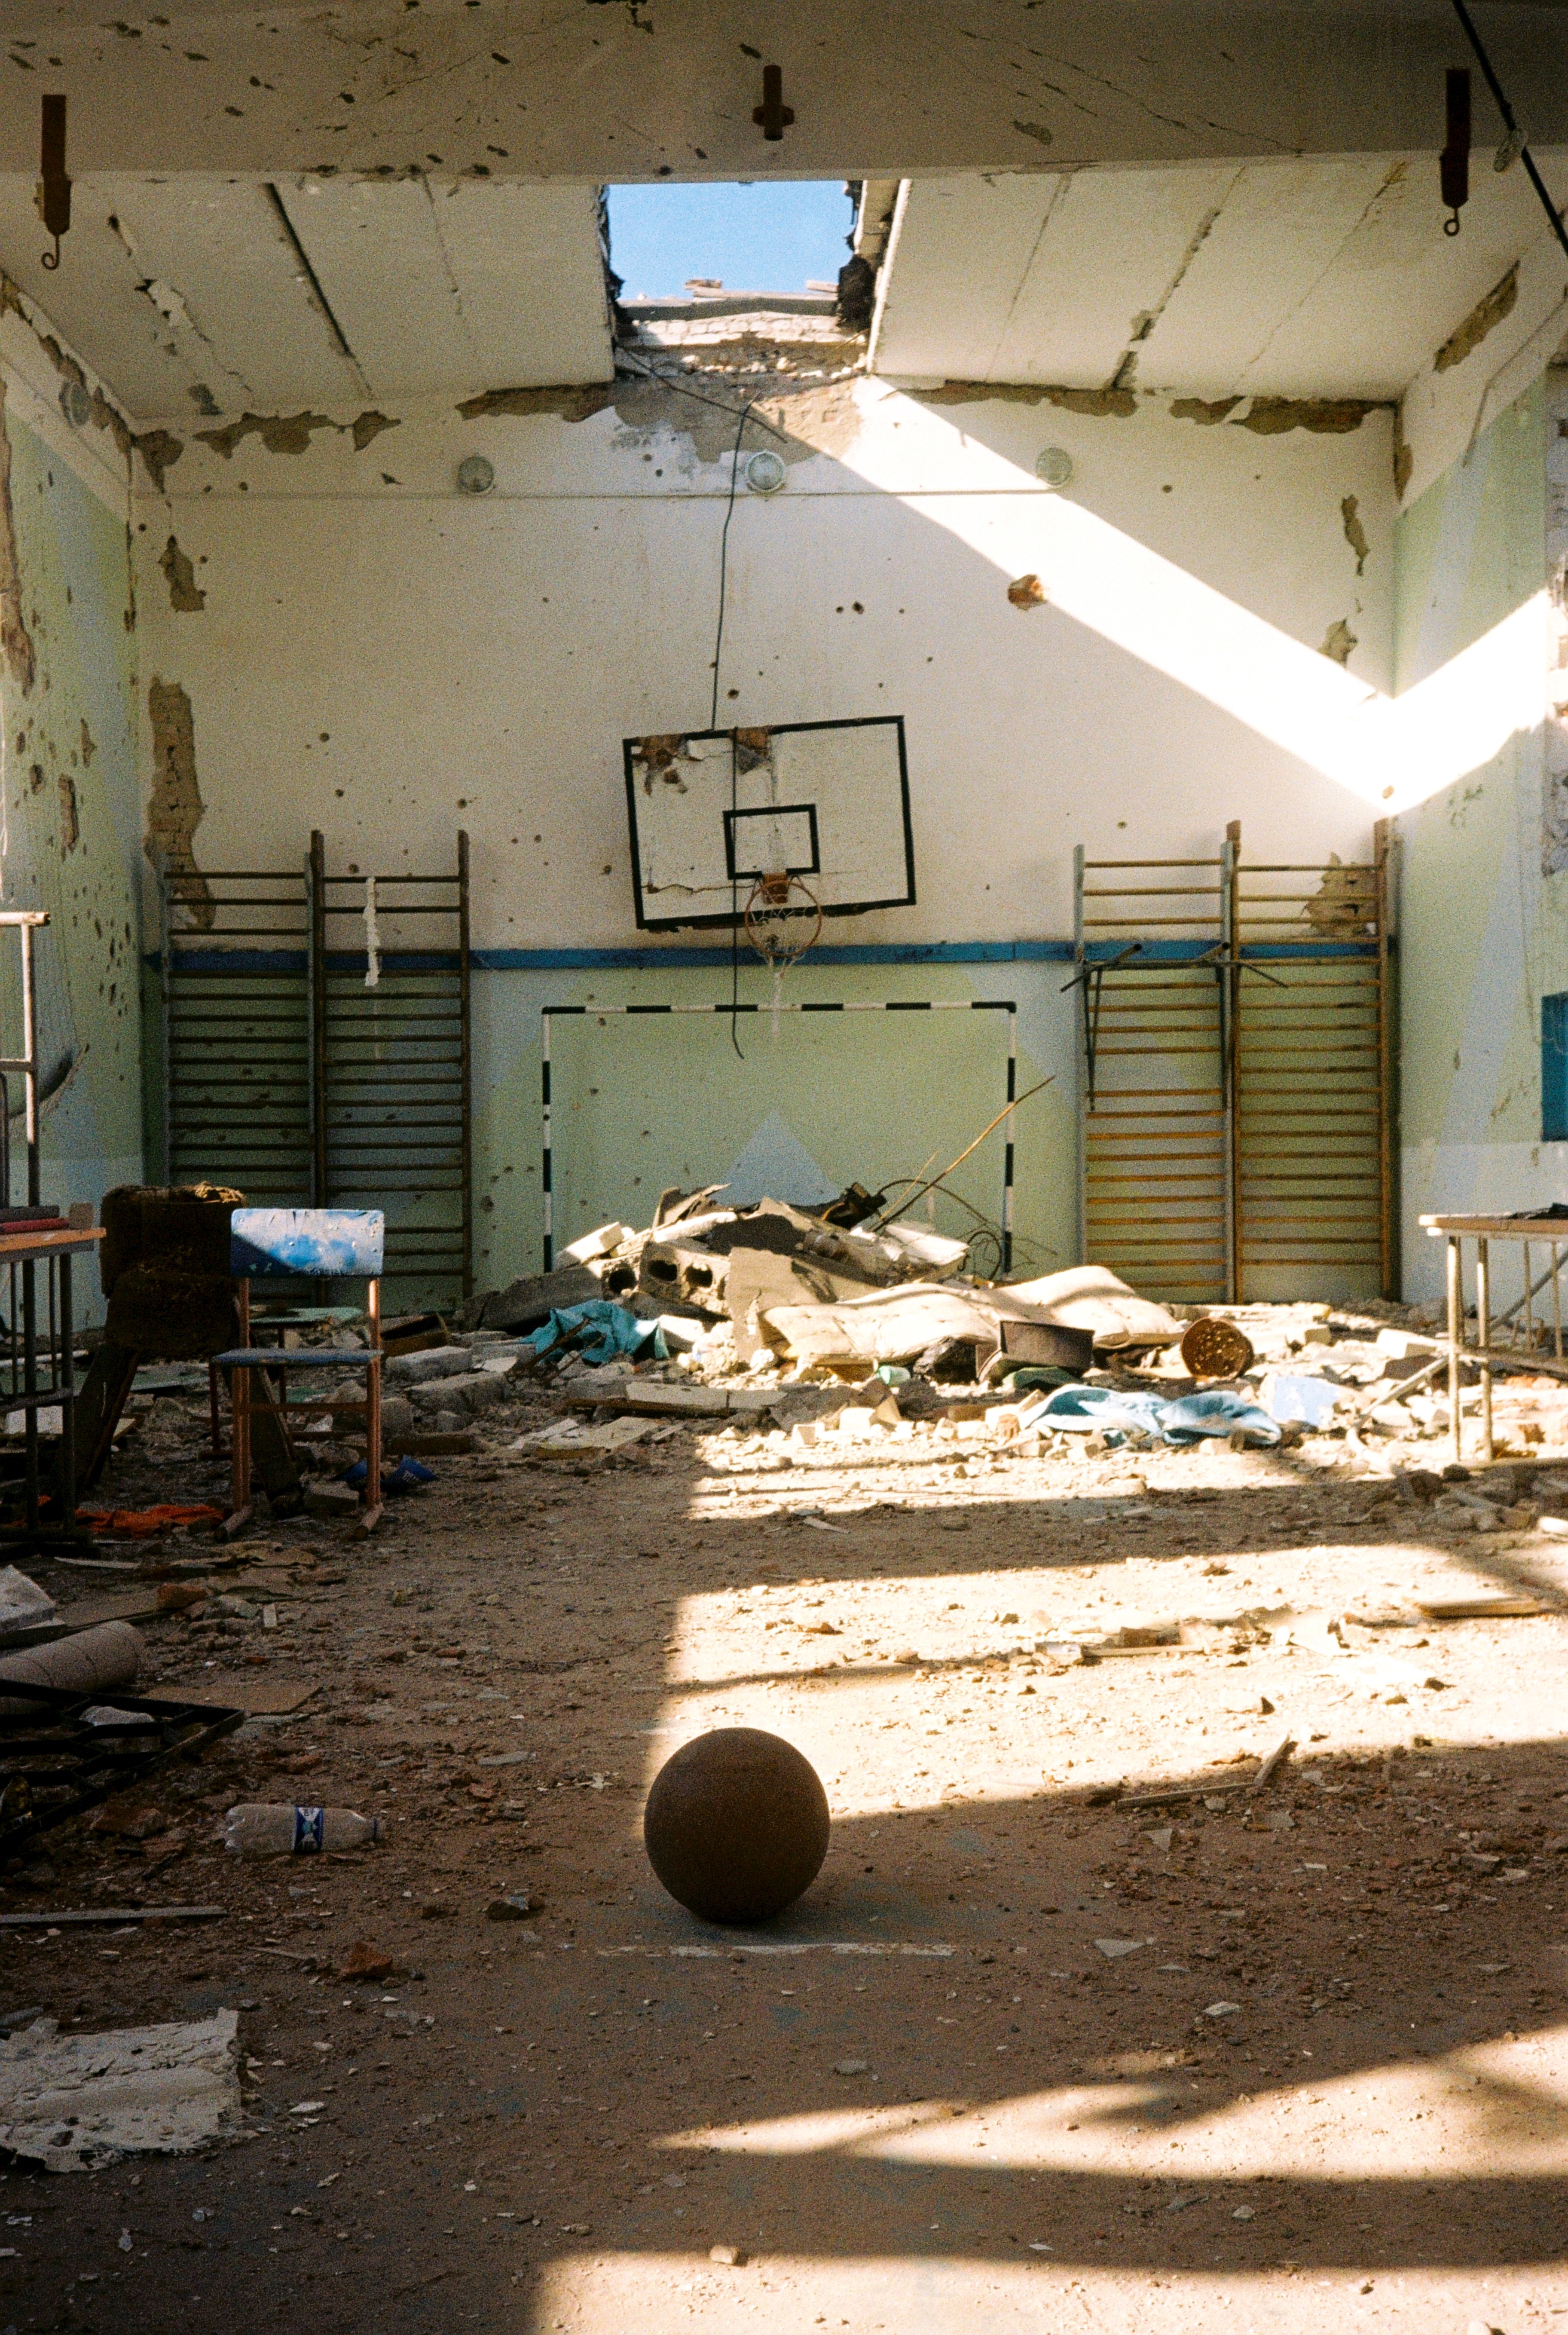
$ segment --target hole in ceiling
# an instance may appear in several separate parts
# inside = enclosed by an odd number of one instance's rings
[[[710,293],[763,292],[775,294],[834,293],[854,223],[854,207],[844,181],[830,181],[613,186],[606,189],[611,263],[623,283],[622,299],[679,300]]]

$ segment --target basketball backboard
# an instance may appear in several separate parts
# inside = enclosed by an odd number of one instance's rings
[[[796,877],[828,916],[915,904],[914,857],[903,720],[891,716],[627,739],[624,750],[637,923],[643,930],[740,924],[753,887],[777,877]]]

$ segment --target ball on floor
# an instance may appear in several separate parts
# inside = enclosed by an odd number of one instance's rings
[[[644,1844],[653,1870],[668,1892],[692,1913],[715,1923],[741,1925],[761,1923],[783,1911],[807,1890],[822,1865],[829,1844],[830,1817],[825,1788],[810,1763],[791,1744],[764,1730],[727,1727],[699,1737],[674,1753],[654,1779],[644,1810]]]

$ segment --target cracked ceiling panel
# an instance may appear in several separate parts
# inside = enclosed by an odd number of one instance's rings
[[[865,177],[1309,153],[1400,153],[1440,136],[1442,72],[1456,60],[1456,29],[1448,0],[1206,0],[1202,8],[1147,0],[659,0],[659,5],[595,5],[582,0],[274,0],[265,10],[224,0],[183,0],[179,10],[103,16],[101,0],[6,0],[0,40],[0,166],[21,172],[36,163],[39,87],[54,73],[70,94],[73,160],[82,170],[231,171],[256,177],[381,171],[579,180],[791,175]],[[1568,13],[1556,6],[1488,6],[1486,30],[1505,86],[1529,93],[1529,127],[1543,145],[1568,136]],[[765,144],[753,120],[763,57],[779,64],[794,121],[784,141]],[[1478,136],[1491,134],[1490,107],[1480,108]]]
[[[390,399],[608,380],[614,372],[594,189],[413,179],[392,182],[305,181],[279,186],[279,197],[317,282],[374,398]]]
[[[1472,161],[1469,197],[1457,237],[1445,237],[1437,169],[1429,154],[1250,168],[1149,341],[1142,377],[1147,384],[1212,393],[1241,391],[1286,396],[1398,397],[1521,254],[1549,232],[1536,198],[1520,168],[1498,176],[1484,153]],[[1536,158],[1557,199],[1568,193],[1568,159],[1549,153]]]
[[[1397,398],[1519,256],[1547,231],[1524,173],[1476,169],[1460,236],[1445,237],[1435,158],[1428,153],[1137,170],[1101,170],[1053,178],[933,179],[909,185],[887,270],[875,363],[893,377],[1166,392],[1215,400],[1236,395],[1386,399]],[[1543,157],[1544,173],[1560,199],[1568,190],[1568,157]]]
[[[1236,176],[1234,165],[1153,173],[1089,172],[1050,177],[918,181],[907,191],[877,344],[877,367],[897,377],[1045,383],[1097,389],[1113,383],[1146,320],[1162,304],[1195,239]]]
[[[315,296],[291,235],[265,184],[215,179],[80,178],[75,184],[73,223],[58,272],[44,271],[39,261],[45,242],[34,208],[32,179],[0,176],[0,266],[49,317],[139,421],[315,399],[356,400],[363,391]]]

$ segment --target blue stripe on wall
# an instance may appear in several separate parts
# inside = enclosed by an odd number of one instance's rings
[[[649,971],[729,967],[732,954],[728,946],[543,950],[474,948],[469,958],[475,972]],[[820,946],[810,951],[809,964],[828,966],[919,965],[1010,963],[1072,964],[1074,946],[1066,940]],[[307,970],[305,950],[204,949],[179,950],[179,964],[189,973],[299,974]],[[1375,955],[1375,943],[1325,941],[1243,945],[1243,959],[1341,959]],[[1215,944],[1199,941],[1150,941],[1143,943],[1137,961],[1147,964],[1192,962],[1209,954]],[[380,959],[383,971],[443,971],[457,967],[456,952],[385,952]],[[360,973],[367,967],[365,953],[333,951],[325,962],[332,972]],[[1085,953],[1089,964],[1119,954],[1122,944],[1091,944]],[[150,951],[146,962],[160,970],[161,952]]]

